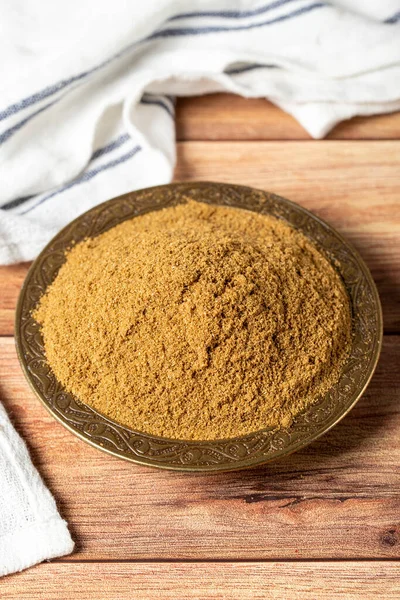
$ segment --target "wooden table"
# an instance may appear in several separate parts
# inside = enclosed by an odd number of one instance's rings
[[[0,398],[29,447],[34,461],[56,498],[62,515],[68,520],[76,545],[75,554],[0,580],[1,599],[123,599],[148,600],[210,598],[236,599],[307,599],[400,598],[400,387],[400,114],[353,120],[336,128],[325,141],[312,141],[294,120],[263,100],[245,100],[231,96],[216,95],[179,102],[177,118],[179,144],[176,180],[216,180],[246,184],[281,194],[316,212],[355,244],[371,269],[381,295],[384,313],[385,336],[381,360],[370,387],[355,409],[338,426],[310,447],[277,463],[248,471],[214,475],[194,475],[159,471],[130,464],[104,454],[77,439],[54,420],[33,396],[19,368],[12,338],[15,302],[28,265],[0,268]]]

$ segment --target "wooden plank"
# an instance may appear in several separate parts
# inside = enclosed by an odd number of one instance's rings
[[[169,472],[137,466],[109,456],[85,444],[53,420],[30,391],[19,368],[12,338],[0,339],[0,397],[17,428],[28,443],[35,463],[57,499],[62,514],[69,522],[78,550],[70,559],[246,559],[351,558],[400,558],[400,435],[400,410],[398,386],[398,366],[400,362],[400,336],[390,336],[385,339],[383,353],[376,374],[364,397],[346,419],[313,445],[283,460],[252,470],[222,474],[202,475]]]
[[[13,326],[15,309],[20,289],[27,273],[30,263],[22,263],[17,265],[7,266],[0,266],[0,335],[8,335],[13,333],[14,325]]]
[[[306,131],[293,117],[265,99],[247,99],[231,94],[210,94],[210,95],[178,99],[176,117],[177,139],[181,141],[212,140],[310,140],[311,136]],[[328,139],[400,139],[400,112],[391,114],[352,118],[340,124],[329,133]]]
[[[18,574],[8,576],[0,582],[2,600],[20,600],[44,598],[48,600],[103,600],[120,600],[125,597],[137,600],[176,600],[180,598],[187,600],[293,600],[343,600],[368,600],[379,596],[389,600],[398,600],[400,593],[400,564],[395,562],[293,563],[198,563],[194,564],[180,563],[144,563],[140,564],[120,563],[84,563],[68,564],[58,563],[43,564]]]
[[[209,180],[230,181],[273,191],[289,198],[312,210],[334,226],[356,245],[369,266],[380,291],[384,312],[385,329],[389,332],[400,332],[400,171],[400,142],[325,142],[318,144],[307,144],[303,142],[283,142],[211,143],[179,143],[176,178],[180,180]],[[14,308],[20,286],[28,268],[27,264],[0,268],[0,335],[10,335],[13,331]]]

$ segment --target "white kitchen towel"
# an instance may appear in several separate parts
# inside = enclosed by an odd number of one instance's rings
[[[0,0],[0,52],[1,58],[0,97],[0,264],[32,259],[63,225],[99,202],[137,188],[165,183],[172,179],[175,157],[174,126],[174,97],[226,90],[248,97],[266,97],[296,117],[314,138],[322,137],[339,121],[353,116],[400,110],[400,0],[341,0],[333,3],[311,0],[148,0],[144,2],[72,0],[68,2]]]
[[[37,471],[32,464],[26,446],[12,426],[1,404],[0,405],[0,576],[19,571],[44,560],[68,554],[73,551],[73,544],[66,524],[59,515],[53,498],[43,483]]]

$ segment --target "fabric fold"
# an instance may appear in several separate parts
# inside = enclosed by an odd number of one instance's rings
[[[0,576],[19,571],[42,561],[71,553],[74,546],[65,521],[59,515],[54,499],[32,463],[26,446],[13,427],[2,405],[0,403]]]
[[[27,527],[15,530],[0,538],[0,576],[2,576],[20,571],[46,560],[66,555],[72,552],[74,545],[71,538],[66,522],[58,517],[53,517],[45,522],[37,522]]]

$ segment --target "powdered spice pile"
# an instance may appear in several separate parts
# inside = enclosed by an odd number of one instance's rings
[[[331,265],[305,237],[277,219],[238,209],[218,207],[191,201],[127,221],[98,237],[81,242],[68,252],[67,259],[54,282],[40,302],[34,316],[41,325],[47,359],[58,380],[82,401],[118,422],[144,432],[176,439],[215,439],[233,437],[264,428],[289,426],[298,413],[313,402],[336,382],[350,346],[351,319],[347,295],[339,277]]]

